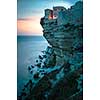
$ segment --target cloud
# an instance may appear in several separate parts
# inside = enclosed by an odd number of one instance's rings
[[[34,19],[26,18],[19,18],[18,21],[30,21]]]
[[[29,16],[20,18],[16,19],[19,21],[33,21],[40,20],[40,17],[38,16]]]

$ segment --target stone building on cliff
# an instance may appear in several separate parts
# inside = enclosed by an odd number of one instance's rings
[[[45,15],[41,20],[42,27],[43,26],[46,24],[43,25],[42,23],[48,23],[53,22],[51,23],[56,22],[57,22],[57,25],[63,25],[69,23],[77,25],[75,24],[79,25],[77,24],[82,24],[83,22],[82,21],[83,15],[82,11],[83,13],[82,4],[80,0],[79,2],[78,2],[73,6],[72,6],[68,9],[67,9],[62,6],[57,6],[53,7],[53,10],[49,9],[45,9]],[[44,20],[45,21],[42,20],[43,18]]]

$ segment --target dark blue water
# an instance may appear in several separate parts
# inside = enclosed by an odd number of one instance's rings
[[[41,51],[45,50],[48,44],[46,40],[45,41],[44,37],[40,36],[18,36],[17,39],[17,86],[18,94],[20,93],[22,88],[23,88],[23,86],[30,78],[31,77],[27,69],[28,66],[34,64],[36,60],[37,59],[39,54],[41,54]]]

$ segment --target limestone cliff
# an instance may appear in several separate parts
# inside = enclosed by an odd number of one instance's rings
[[[41,22],[40,22],[43,28],[43,35],[51,46],[51,47],[54,51],[54,53],[56,56],[56,62],[55,66],[62,66],[62,68],[58,73],[61,75],[59,80],[52,90],[50,90],[51,92],[47,100],[82,100],[82,84],[83,80],[82,76],[83,76],[82,72],[83,68],[82,63],[83,65],[83,2],[81,1],[77,2],[76,3],[76,4],[65,10],[65,8],[60,11],[58,11],[56,18],[50,18],[45,15],[41,20]],[[54,8],[53,11],[54,13]]]
[[[77,56],[82,56],[82,49],[83,43],[82,45],[83,39],[83,21],[82,19],[83,15],[82,2],[80,1],[75,4],[75,5],[68,9],[64,11],[59,11],[58,16],[56,19],[50,19],[45,17],[47,16],[44,16],[41,20],[41,22],[40,22],[44,30],[43,29],[44,36],[48,42],[52,47],[52,50],[53,48],[56,55],[57,55],[56,60],[57,58],[57,62],[56,65],[62,64],[66,61],[70,60],[70,59],[72,60],[73,59],[77,61],[78,60],[74,57]],[[81,59],[80,59],[81,61],[83,60]]]

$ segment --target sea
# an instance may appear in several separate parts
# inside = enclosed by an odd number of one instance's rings
[[[43,53],[40,51],[44,51],[48,45],[47,41],[46,40],[43,36],[17,36],[17,95],[19,95],[22,89],[25,84],[26,83],[28,82],[31,76],[28,70],[28,66],[33,65],[35,64],[36,60],[37,58],[38,60],[38,55],[40,55]]]

